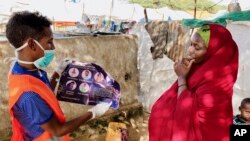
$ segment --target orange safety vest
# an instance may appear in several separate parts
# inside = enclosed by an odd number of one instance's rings
[[[11,140],[12,141],[24,141],[23,136],[23,132],[20,124],[14,116],[12,109],[12,108],[15,104],[21,95],[26,91],[32,91],[36,93],[47,103],[54,113],[55,117],[56,116],[60,123],[65,123],[66,120],[58,102],[52,90],[44,83],[40,80],[32,76],[28,75],[16,75],[10,74],[9,77],[9,97],[8,110],[10,114],[12,122],[12,126],[13,134]],[[38,137],[33,141],[47,141],[53,138],[51,134],[49,132],[45,131],[43,131],[45,132]],[[66,135],[62,137],[61,136],[60,141],[68,141],[70,140],[68,135]]]

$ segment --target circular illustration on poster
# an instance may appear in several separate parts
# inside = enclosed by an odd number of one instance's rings
[[[82,78],[85,80],[90,80],[92,75],[91,71],[89,70],[84,70],[82,73]]]
[[[104,79],[104,77],[102,73],[98,72],[97,72],[94,77],[94,80],[99,83],[103,81]]]
[[[108,76],[106,77],[106,81],[108,84],[112,84],[113,83],[113,79],[112,79]]]
[[[90,87],[88,83],[81,83],[79,87],[79,90],[84,93],[88,92],[90,89]]]
[[[75,81],[71,80],[70,80],[66,82],[66,89],[69,90],[74,90],[75,89],[77,85]]]
[[[76,68],[70,68],[68,72],[69,76],[72,77],[77,77],[79,74],[79,70]]]

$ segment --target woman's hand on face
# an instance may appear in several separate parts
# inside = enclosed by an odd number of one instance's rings
[[[189,72],[194,61],[194,59],[191,60],[186,58],[183,58],[183,59],[174,63],[174,70],[177,76],[179,77],[183,77],[185,78]]]

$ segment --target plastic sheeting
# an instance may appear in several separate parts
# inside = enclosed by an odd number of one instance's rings
[[[250,97],[250,47],[250,42],[249,38],[250,34],[250,22],[238,22],[233,23],[229,23],[227,26],[233,37],[238,46],[239,50],[239,64],[238,77],[234,88],[233,103],[234,112],[235,114],[239,113],[238,107],[240,106],[240,103],[242,99],[246,97]]]

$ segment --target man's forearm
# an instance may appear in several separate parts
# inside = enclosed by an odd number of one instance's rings
[[[55,116],[54,116],[46,123],[41,126],[45,131],[47,131],[53,135],[53,136],[60,137],[72,132],[77,129],[80,125],[82,125],[90,119],[92,118],[92,113],[90,112],[86,112],[85,114],[77,118],[71,120],[63,124],[59,122]]]

